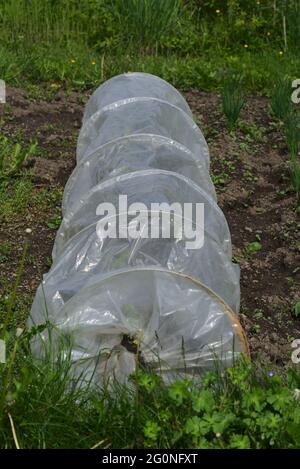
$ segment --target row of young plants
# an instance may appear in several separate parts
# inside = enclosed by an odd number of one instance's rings
[[[300,143],[300,123],[299,114],[296,108],[293,106],[291,98],[292,93],[291,90],[291,84],[287,79],[282,79],[277,82],[271,97],[271,106],[273,113],[276,117],[283,125],[284,132],[289,152],[290,158],[289,166],[292,185],[297,195],[298,209],[300,208],[300,161],[299,157]]]
[[[286,79],[279,79],[275,85],[271,94],[271,101],[270,110],[274,117],[278,119],[280,125],[282,125],[290,157],[289,165],[289,169],[292,187],[296,194],[297,198],[297,210],[300,210],[300,161],[299,157],[300,143],[300,125],[299,112],[292,102],[292,82]],[[241,86],[241,77],[232,75],[232,77],[225,80],[222,92],[222,109],[227,121],[229,132],[233,131],[237,126],[239,117],[242,109],[245,104],[245,98]]]

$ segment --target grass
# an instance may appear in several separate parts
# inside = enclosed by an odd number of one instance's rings
[[[30,205],[32,200],[32,190],[33,186],[30,180],[24,178],[15,181],[7,180],[1,183],[0,188],[0,218],[8,218],[22,212],[27,209]]]
[[[61,201],[62,193],[62,187],[43,188],[38,191],[34,190],[33,184],[30,178],[25,175],[24,173],[22,177],[13,179],[12,178],[3,180],[0,184],[0,220],[8,220],[20,214],[26,215],[34,208],[48,212],[49,210],[57,212],[57,208]],[[60,220],[59,216],[55,213],[49,222],[54,223],[56,227]]]
[[[50,43],[54,41],[61,42],[65,40],[69,40],[75,34],[82,35],[87,25],[85,20],[84,11],[84,7],[82,13],[78,10],[79,2],[71,0],[58,0],[54,1],[48,0],[41,2],[37,0],[32,0],[29,2],[25,0],[0,0],[1,14],[1,34],[2,40],[9,42],[27,42],[32,44],[35,41],[42,41]],[[91,30],[94,25],[90,23],[89,27]]]
[[[8,241],[6,240],[0,243],[0,262],[3,262],[3,260],[7,260],[7,256],[10,254],[11,250],[11,243]]]
[[[222,9],[222,15],[216,15],[215,10],[207,5],[200,9],[198,4],[192,1],[168,0],[162,2],[155,0],[92,0],[79,2],[78,0],[52,1],[0,0],[0,77],[12,85],[34,84],[51,81],[51,86],[66,85],[75,88],[92,88],[112,76],[126,71],[141,70],[160,75],[175,86],[183,88],[194,87],[207,90],[220,89],[228,69],[237,75],[242,74],[245,91],[270,93],[276,80],[283,76],[290,80],[297,78],[300,62],[299,56],[292,47],[283,53],[281,29],[282,25],[266,18],[262,22],[264,31],[258,26],[251,30],[250,25],[255,25],[259,7],[250,8],[249,15],[253,15],[253,23],[246,24],[250,27],[245,29],[245,11],[249,9],[247,4],[235,11]],[[269,15],[274,10],[265,8],[259,15]],[[244,48],[246,36],[248,48]]]
[[[90,387],[80,388],[80,379],[70,379],[70,356],[61,354],[55,364],[49,359],[45,361],[33,361],[30,352],[30,338],[39,331],[28,333],[17,330],[5,335],[8,351],[6,364],[0,365],[0,447],[5,448],[146,448],[294,448],[299,447],[300,402],[299,398],[300,374],[296,369],[290,369],[286,376],[282,377],[266,370],[258,372],[246,360],[236,363],[235,367],[224,372],[218,370],[205,374],[201,381],[185,379],[166,386],[158,376],[140,369],[131,378],[131,386],[114,385],[100,389]]]
[[[224,68],[233,69],[236,74],[243,73],[243,84],[245,92],[260,92],[269,94],[275,79],[284,72],[292,79],[296,78],[300,64],[300,59],[296,56],[287,55],[280,59],[282,67],[279,71],[277,52],[271,50],[265,53],[255,54],[249,54],[245,51],[232,53],[224,51],[222,56],[213,51],[199,51],[198,56],[188,55],[181,57],[173,53],[166,55],[138,55],[133,52],[125,53],[119,50],[114,54],[106,54],[87,46],[70,43],[65,47],[54,44],[50,47],[43,45],[36,45],[34,49],[21,44],[17,50],[10,45],[0,45],[0,76],[10,84],[16,86],[24,86],[24,82],[36,84],[50,82],[50,86],[55,87],[66,86],[76,89],[82,89],[93,88],[114,75],[125,72],[138,70],[158,75],[168,81],[176,87],[185,88],[193,87],[210,91],[222,88],[224,77]]]
[[[31,143],[27,146],[23,146],[19,143],[12,143],[8,137],[0,135],[0,180],[4,178],[8,178],[17,175],[20,171],[22,166],[25,161],[29,156],[33,156],[36,152],[37,148],[37,142]]]
[[[286,9],[287,20],[289,28],[289,32],[288,45],[292,44],[295,49],[299,48],[300,44],[300,0],[293,0],[290,2],[288,2],[288,5],[283,5]]]
[[[170,32],[172,28],[175,24],[182,4],[181,0],[164,0],[163,2],[155,0],[114,0],[113,5],[116,15],[116,19],[118,23],[118,29],[121,33],[122,39],[127,45],[137,47],[138,45],[141,51],[155,52],[155,49],[162,36]]]

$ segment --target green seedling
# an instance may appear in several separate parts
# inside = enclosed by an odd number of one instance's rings
[[[298,300],[294,305],[292,310],[292,314],[295,318],[299,318],[300,316],[300,300]]]
[[[259,251],[262,249],[262,244],[258,241],[253,241],[255,242],[248,243],[245,250],[247,255],[250,256]]]
[[[271,108],[273,113],[278,119],[283,120],[288,116],[291,111],[292,107],[291,102],[291,95],[292,91],[291,84],[288,80],[282,79],[276,83],[272,93],[271,100]]]
[[[48,220],[47,224],[48,228],[55,230],[57,230],[61,224],[62,218],[60,215],[52,215]]]
[[[226,117],[229,131],[231,131],[235,128],[242,109],[245,103],[245,99],[241,90],[241,79],[238,77],[233,77],[225,81],[222,93],[222,109]]]

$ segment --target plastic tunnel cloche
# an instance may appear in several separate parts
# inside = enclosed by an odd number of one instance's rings
[[[193,120],[191,110],[182,95],[172,86],[158,77],[142,73],[127,73],[108,80],[93,93],[86,106],[77,148],[77,165],[67,183],[63,198],[63,221],[58,231],[53,249],[53,265],[38,288],[32,307],[28,325],[52,324],[34,337],[31,350],[38,359],[48,352],[57,354],[62,338],[67,338],[71,350],[72,368],[69,372],[85,381],[100,387],[107,379],[125,382],[138,364],[136,353],[128,345],[128,340],[139,344],[139,357],[144,365],[163,376],[166,382],[184,376],[201,376],[202,371],[213,368],[217,359],[224,367],[229,367],[240,354],[249,354],[246,337],[238,319],[240,301],[239,266],[233,263],[230,232],[224,215],[217,204],[216,193],[209,174],[209,151],[202,133]],[[202,204],[204,219],[202,244],[193,249],[189,248],[185,235],[175,237],[176,217],[170,217],[171,229],[169,236],[134,236],[129,229],[126,236],[105,237],[99,227],[99,204],[117,205],[121,195],[129,203],[143,204],[148,214],[139,222],[140,233],[151,233],[153,208],[157,204]],[[116,210],[106,223],[120,227],[124,221],[124,210]],[[189,221],[196,234],[201,228],[193,212]]]

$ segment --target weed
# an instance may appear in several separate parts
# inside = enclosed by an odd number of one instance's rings
[[[262,310],[260,309],[256,309],[255,308],[254,313],[253,315],[256,320],[262,319],[264,316],[264,314]]]
[[[262,249],[262,245],[260,241],[253,241],[255,242],[248,243],[245,249],[246,254],[249,256],[250,256],[259,251]]]
[[[219,158],[218,163],[218,168],[217,168],[213,171],[212,178],[213,183],[217,186],[221,186],[221,187],[228,183],[231,177],[235,170],[235,167],[232,161],[228,160],[224,158]]]
[[[10,255],[12,247],[12,243],[9,241],[6,240],[0,243],[0,263],[6,262],[8,260],[8,256]]]
[[[253,174],[252,168],[248,168],[249,169],[243,170],[243,176],[247,181],[252,182],[256,182],[258,179],[258,177]],[[247,168],[247,166],[245,167]]]
[[[63,189],[59,186],[53,186],[50,188],[45,188],[41,189],[38,193],[37,192],[34,198],[33,203],[41,208],[56,207],[61,201]]]
[[[262,127],[258,127],[255,123],[250,123],[243,120],[241,120],[239,126],[240,129],[245,135],[249,137],[249,141],[254,141],[261,140],[262,138],[263,132],[266,130]]]
[[[253,152],[254,152],[253,147],[251,147],[248,143],[244,142],[242,142],[239,144],[239,148],[244,152],[246,152],[250,154]]]
[[[52,215],[48,220],[47,224],[48,228],[55,230],[57,230],[61,224],[62,218],[60,215]]]
[[[27,158],[35,153],[37,149],[37,142],[31,143],[27,146],[23,146],[19,143],[13,144],[8,138],[4,136],[0,136],[0,178],[6,178],[14,176],[18,174],[20,170],[22,165]]]

